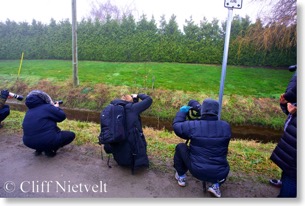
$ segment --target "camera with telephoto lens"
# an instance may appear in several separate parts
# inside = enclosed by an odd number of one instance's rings
[[[57,102],[59,105],[63,104],[63,100],[57,100],[53,102],[56,104]]]
[[[20,101],[24,100],[23,99],[23,96],[21,95],[16,94],[11,92],[9,92],[9,96],[15,98]]]
[[[137,94],[131,94],[132,100],[133,98],[133,103],[137,103],[139,100],[139,98]]]
[[[190,106],[190,109],[188,114],[188,118],[191,120],[200,119],[201,117],[201,104],[197,101],[192,99],[192,101],[191,99],[188,103],[188,106]]]

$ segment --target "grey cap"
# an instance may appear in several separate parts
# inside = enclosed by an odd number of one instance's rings
[[[210,100],[209,98],[204,100],[201,106],[201,116],[206,115],[211,115],[218,116],[219,110],[219,105],[218,101],[211,99]]]

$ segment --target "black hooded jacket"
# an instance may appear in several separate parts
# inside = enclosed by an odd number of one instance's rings
[[[187,113],[178,111],[173,122],[173,128],[176,135],[183,139],[190,140],[190,159],[191,163],[189,169],[192,175],[202,181],[215,182],[220,181],[226,178],[230,170],[230,167],[227,158],[229,142],[231,137],[231,127],[226,121],[218,120],[218,104],[216,101],[204,101],[201,112],[203,118],[199,120],[186,120]]]
[[[117,163],[122,166],[131,166],[134,157],[134,168],[145,166],[149,166],[149,161],[147,155],[147,145],[144,134],[143,135],[142,124],[140,114],[151,106],[152,102],[153,102],[151,97],[145,94],[139,94],[138,97],[142,100],[136,103],[133,103],[118,99],[112,101],[111,104],[117,104],[119,103],[125,105],[126,121],[127,138],[122,142],[114,144],[111,144],[112,153]]]
[[[48,103],[37,95],[31,95],[26,98],[25,104],[29,108],[25,115],[22,125],[23,129],[23,141],[25,145],[33,149],[45,151],[45,150],[56,149],[61,143],[60,133],[61,129],[57,126],[57,122],[61,122],[65,120],[66,116],[63,110],[60,108]]]

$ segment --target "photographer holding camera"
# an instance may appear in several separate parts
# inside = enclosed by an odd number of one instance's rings
[[[9,117],[10,112],[10,106],[5,104],[7,99],[10,98],[9,93],[9,91],[7,90],[2,90],[1,92],[0,99],[0,129],[4,126],[1,123],[8,115]]]
[[[35,150],[35,156],[42,154],[43,151],[47,157],[54,157],[56,153],[59,148],[71,143],[75,137],[75,133],[70,131],[63,131],[57,126],[57,122],[61,122],[65,120],[66,116],[63,110],[59,106],[59,102],[54,103],[50,96],[46,93],[42,91],[38,90],[33,90],[27,95],[25,103],[29,110],[26,113],[22,124],[23,128],[23,141],[26,146]]]
[[[149,167],[149,162],[147,154],[147,145],[145,137],[143,132],[141,119],[140,114],[150,107],[153,101],[149,95],[143,94],[133,94],[131,95],[122,95],[121,99],[116,99],[110,102],[113,104],[118,104],[124,106],[125,110],[125,123],[126,139],[119,143],[115,143],[105,144],[104,148],[107,153],[112,153],[115,160],[120,166],[124,166],[131,167],[133,172],[133,169],[141,167]]]
[[[173,128],[176,135],[190,142],[188,146],[187,143],[180,143],[175,147],[174,162],[174,167],[176,170],[175,176],[180,186],[186,186],[186,173],[188,169],[193,176],[202,181],[212,183],[207,190],[216,197],[221,197],[220,185],[224,183],[226,179],[230,169],[227,159],[228,147],[231,136],[231,127],[226,121],[218,120],[219,107],[219,103],[212,99],[205,99],[201,106],[197,101],[193,100],[189,101],[188,105],[182,106],[175,116],[173,123]],[[200,118],[194,119],[187,121],[187,116],[191,108],[194,109],[200,114]]]

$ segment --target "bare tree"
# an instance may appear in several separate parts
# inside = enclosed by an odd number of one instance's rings
[[[132,14],[135,9],[131,7],[134,5],[133,2],[131,4],[123,6],[124,7],[119,7],[113,3],[112,4],[110,0],[104,1],[100,0],[96,0],[91,2],[91,6],[90,17],[94,19],[98,19],[99,21],[104,22],[109,18],[120,21],[122,20],[123,16],[128,16]]]
[[[253,44],[257,49],[270,50],[274,47],[282,49],[289,49],[296,46],[297,42],[297,4],[296,0],[250,0],[253,2],[261,2],[261,6],[260,17],[256,21],[254,25],[248,29],[247,34],[243,37],[241,36],[234,42],[239,44],[240,49],[245,45]]]
[[[297,22],[297,0],[250,0],[253,2],[259,2],[261,6],[260,13],[260,17],[263,21],[265,23],[274,23],[274,22],[287,25],[296,24]]]

